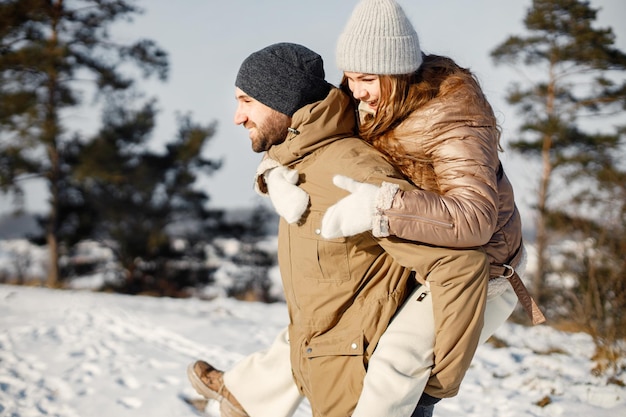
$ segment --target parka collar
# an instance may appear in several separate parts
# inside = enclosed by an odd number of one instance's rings
[[[292,118],[292,124],[287,139],[281,144],[272,146],[268,152],[269,156],[283,165],[289,165],[333,141],[348,137],[354,137],[356,126],[354,107],[350,98],[338,88],[332,88],[324,100],[305,106],[297,111]]]

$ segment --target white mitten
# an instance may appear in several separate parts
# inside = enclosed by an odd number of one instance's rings
[[[270,199],[277,213],[286,220],[290,224],[299,221],[309,204],[309,195],[297,185],[299,178],[298,170],[293,170],[283,166],[278,166],[265,172],[264,177]]]
[[[336,186],[352,193],[336,203],[327,210],[322,220],[321,235],[326,239],[355,235],[372,229],[373,223],[377,210],[376,206],[377,198],[380,187],[372,184],[358,182],[348,177],[340,175],[333,176],[333,182]]]

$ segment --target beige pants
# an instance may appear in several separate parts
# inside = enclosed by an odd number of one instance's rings
[[[434,325],[431,296],[427,296],[421,301],[416,301],[420,293],[429,291],[422,285],[408,299],[399,311],[381,338],[375,351],[370,359],[362,393],[352,417],[405,417],[410,416],[428,380],[433,363]],[[224,374],[225,384],[252,417],[291,417],[303,399],[299,393],[292,379],[287,329],[284,329],[278,336],[268,350],[255,353],[245,358]],[[513,311],[517,302],[517,297],[511,287],[502,293],[487,300],[484,324],[480,339],[481,343],[485,341],[503,324]]]

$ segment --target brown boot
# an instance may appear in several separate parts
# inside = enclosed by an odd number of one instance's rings
[[[205,361],[197,361],[188,366],[187,371],[188,378],[192,386],[198,393],[206,398],[215,400],[220,403],[220,411],[221,417],[249,417],[241,405],[225,386],[223,379],[223,372],[216,369]]]

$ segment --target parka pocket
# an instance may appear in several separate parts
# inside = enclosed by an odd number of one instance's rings
[[[365,350],[364,341],[364,336],[362,331],[354,332],[343,331],[319,336],[312,339],[305,347],[304,357],[308,359],[324,356],[362,356]]]
[[[350,415],[357,402],[362,390],[366,369],[363,356],[365,351],[365,339],[362,331],[345,331],[316,337],[304,348],[303,356],[308,370],[310,400],[314,409],[323,412],[329,412],[325,415]]]
[[[350,280],[349,255],[347,245],[347,239],[343,237],[332,239],[326,239],[321,236],[321,221],[323,216],[323,212],[312,212],[306,224],[301,227],[296,228],[298,240],[299,238],[297,253],[293,253],[294,259],[294,265],[304,278],[317,280],[319,282],[342,282]]]

